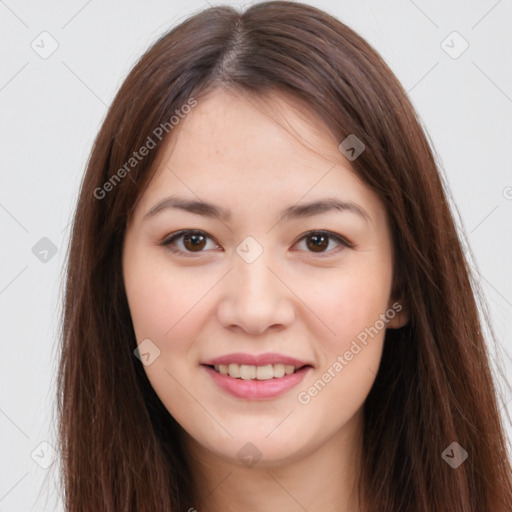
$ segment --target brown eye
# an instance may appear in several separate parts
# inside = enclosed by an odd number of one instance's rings
[[[176,233],[160,244],[165,246],[171,251],[184,256],[195,254],[199,255],[209,249],[207,246],[209,241],[213,243],[213,248],[220,248],[214,242],[212,238],[202,231],[184,230]],[[332,253],[337,254],[343,247],[352,248],[355,246],[344,238],[337,234],[326,231],[316,231],[305,234],[299,241],[300,244],[305,240],[306,252],[330,255]],[[329,248],[331,241],[335,243],[334,248]],[[341,247],[336,248],[336,244]]]
[[[348,248],[354,248],[353,244],[341,236],[331,232],[322,230],[308,233],[299,240],[299,243],[304,242],[307,252],[330,255],[332,253],[337,253],[345,247]],[[334,248],[328,248],[332,241],[335,243]],[[341,247],[336,248],[336,244]]]
[[[165,246],[173,252],[184,255],[190,255],[194,253],[199,254],[207,248],[208,241],[212,241],[211,237],[200,231],[183,230],[177,233],[161,243],[161,245]],[[219,247],[213,241],[213,248]]]
[[[183,236],[183,243],[186,249],[192,251],[192,252],[196,250],[201,251],[206,244],[206,238],[201,234],[187,234]]]
[[[328,247],[329,243],[329,237],[324,234],[317,235],[310,235],[305,239],[311,241],[311,243],[307,242],[307,247],[314,252],[321,252]]]

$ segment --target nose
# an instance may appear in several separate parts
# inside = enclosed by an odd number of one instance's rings
[[[218,317],[223,326],[232,330],[239,330],[256,335],[261,334],[268,330],[278,331],[290,325],[295,317],[295,310],[293,304],[293,293],[287,285],[285,277],[269,259],[265,251],[261,256],[250,264],[236,254],[234,258],[234,267],[228,274],[225,279],[223,294],[218,306]]]

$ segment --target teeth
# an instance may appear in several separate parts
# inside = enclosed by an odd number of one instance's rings
[[[275,364],[277,365],[273,365],[274,373],[274,377],[277,378],[283,377],[286,374],[285,365],[281,364]],[[292,365],[292,373],[294,368]]]
[[[234,364],[230,364],[226,366],[226,374],[235,378],[239,378],[241,377],[240,370],[240,365]]]
[[[260,366],[256,367],[256,373],[255,377],[259,380],[268,380],[273,378],[274,376],[274,369],[272,365],[267,365],[265,366]]]
[[[256,379],[256,367],[254,366],[245,365],[241,365],[240,364],[239,369],[240,378],[246,380]]]
[[[228,375],[233,378],[240,378],[244,380],[269,380],[273,378],[280,378],[286,375],[289,375],[295,372],[296,368],[292,365],[277,364],[271,365],[255,366],[232,363],[228,365],[214,365],[215,370],[224,375]]]

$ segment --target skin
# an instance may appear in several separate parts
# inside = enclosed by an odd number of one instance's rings
[[[327,127],[313,113],[301,114],[294,99],[273,92],[271,108],[254,99],[219,89],[200,99],[190,114],[174,129],[164,148],[154,177],[140,199],[128,225],[123,248],[123,273],[137,344],[148,338],[161,352],[144,370],[163,404],[183,428],[187,455],[198,489],[197,501],[189,506],[199,511],[350,511],[360,510],[354,492],[359,465],[363,422],[362,407],[374,381],[382,355],[385,327],[374,336],[307,404],[298,402],[298,393],[309,389],[344,354],[361,332],[373,325],[397,300],[391,296],[393,252],[386,211],[377,196],[357,178]],[[218,388],[200,364],[208,359],[235,352],[257,353],[276,352],[310,362],[314,367],[296,387],[271,400],[247,400],[234,398]],[[171,195],[207,201],[231,210],[231,220],[221,220],[169,208],[143,221],[144,216],[156,203]],[[278,218],[284,207],[328,196],[355,203],[367,213],[368,219],[349,211],[334,210],[303,218]],[[197,249],[181,237],[173,244],[185,254],[176,254],[161,243],[183,228],[202,230],[209,238]],[[322,252],[315,252],[310,233],[322,229],[341,235],[354,245],[349,248],[332,239]],[[264,252],[249,264],[235,250],[248,235],[255,239]],[[236,454],[250,441],[261,452],[261,459],[250,468]],[[386,328],[396,328],[408,321],[404,309],[389,322]],[[285,119],[286,128],[275,120]]]

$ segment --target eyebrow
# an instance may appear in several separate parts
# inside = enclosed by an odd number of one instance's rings
[[[335,210],[351,212],[359,216],[367,221],[371,220],[369,214],[361,207],[353,202],[331,197],[327,197],[312,202],[292,205],[286,208],[280,212],[280,219],[286,216],[292,218],[303,218],[325,213]],[[227,221],[231,220],[231,211],[205,201],[182,198],[176,196],[172,196],[164,199],[152,207],[144,216],[143,220],[151,218],[163,211],[170,209],[178,209],[206,217]]]

